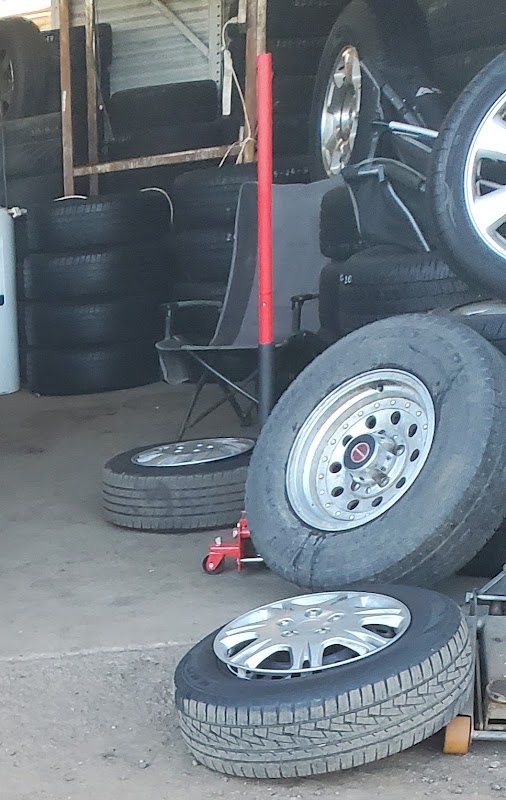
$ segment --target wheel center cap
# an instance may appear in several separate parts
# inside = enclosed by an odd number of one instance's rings
[[[360,469],[367,465],[374,456],[377,445],[375,438],[371,435],[365,434],[352,440],[349,444],[345,452],[344,459],[344,465],[349,470],[355,470]]]

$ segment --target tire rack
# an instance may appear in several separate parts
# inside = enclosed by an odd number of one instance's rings
[[[90,195],[98,195],[98,178],[102,174],[181,163],[188,163],[223,158],[229,155],[239,155],[241,145],[209,147],[102,163],[98,161],[97,92],[96,34],[96,0],[85,0],[87,95],[88,165],[78,167],[74,166],[70,45],[70,9],[69,0],[59,0],[60,38],[60,74],[64,191],[66,196],[75,194],[75,177],[88,177]],[[257,116],[256,93],[256,62],[257,54],[266,52],[266,32],[267,0],[246,0],[246,70],[245,103],[252,130],[256,130]],[[247,142],[244,148],[243,161],[254,162],[256,153],[254,142]]]

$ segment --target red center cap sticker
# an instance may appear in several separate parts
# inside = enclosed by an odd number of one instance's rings
[[[355,446],[352,450],[350,455],[351,461],[355,464],[361,464],[366,461],[370,454],[371,450],[370,445],[366,442],[361,442]]]

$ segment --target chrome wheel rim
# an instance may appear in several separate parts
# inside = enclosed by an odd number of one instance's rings
[[[469,218],[476,232],[485,243],[499,256],[506,259],[506,167],[502,171],[502,175],[495,174],[494,166],[506,163],[506,91],[501,96],[484,117],[474,137],[466,160],[464,176],[465,203]]]
[[[6,50],[2,50],[0,53],[0,108],[2,115],[6,114],[12,102],[14,87],[14,71],[12,62]]]
[[[205,464],[234,457],[251,451],[255,443],[252,439],[230,438],[215,438],[209,439],[170,443],[149,448],[132,457],[132,462],[137,465],[149,468],[175,468],[190,465]]]
[[[358,52],[355,47],[349,46],[342,50],[333,68],[325,96],[321,120],[321,149],[324,168],[329,176],[338,174],[349,161],[353,150],[358,129],[361,102],[362,82],[361,67]]]
[[[488,300],[462,306],[453,309],[453,313],[463,316],[485,316],[501,314],[502,315],[506,314],[506,304],[499,300]]]
[[[313,410],[299,432],[290,452],[286,472],[286,491],[293,510],[301,520],[316,530],[336,532],[350,530],[370,522],[383,514],[403,497],[421,472],[429,455],[435,431],[435,414],[433,401],[425,385],[412,374],[398,370],[376,370],[358,376],[335,389]]]
[[[377,653],[396,642],[407,630],[411,621],[409,609],[397,599],[380,594],[347,591],[300,596],[268,604],[239,617],[224,627],[216,636],[213,645],[215,654],[237,677],[246,679],[263,678],[291,678],[323,671],[361,660]]]

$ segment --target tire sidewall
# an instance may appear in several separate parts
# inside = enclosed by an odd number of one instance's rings
[[[164,442],[135,448],[110,459],[105,466],[104,471],[117,474],[134,476],[138,478],[153,479],[177,480],[178,477],[185,478],[194,475],[211,475],[217,472],[221,473],[232,472],[243,467],[248,466],[253,449],[244,453],[204,464],[183,465],[176,468],[167,468],[147,467],[133,462],[133,458],[143,452],[151,449],[169,444],[174,444],[178,442]]]

